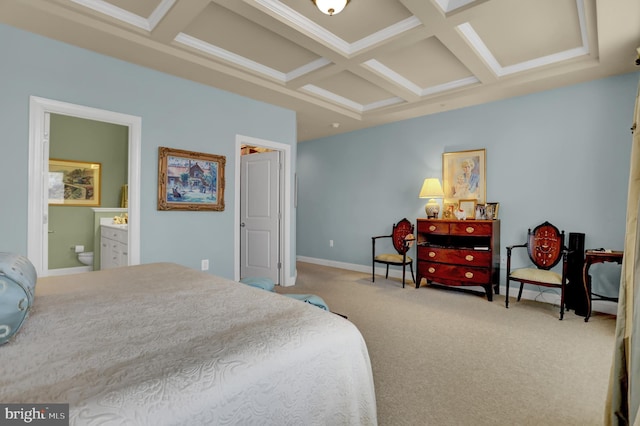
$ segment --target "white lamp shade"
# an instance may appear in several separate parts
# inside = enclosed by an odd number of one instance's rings
[[[419,196],[419,198],[444,198],[444,193],[439,179],[435,178],[426,178],[423,183]]]
[[[340,13],[345,7],[350,0],[312,0],[313,2],[320,11],[328,15],[332,15]]]
[[[425,206],[425,211],[428,218],[437,218],[439,214],[440,207],[438,203],[435,198],[444,198],[444,193],[439,179],[435,178],[426,178],[423,183],[419,196],[419,198],[428,198],[430,199]]]

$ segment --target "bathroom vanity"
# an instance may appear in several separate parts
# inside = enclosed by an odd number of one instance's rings
[[[100,257],[101,265],[100,269],[108,269],[128,265],[128,225],[103,225],[101,227],[101,250]]]

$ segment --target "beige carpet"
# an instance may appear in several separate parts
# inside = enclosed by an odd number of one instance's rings
[[[371,359],[376,391],[379,425],[601,425],[613,351],[615,316],[595,313],[588,323],[571,311],[559,322],[558,306],[530,301],[511,302],[509,310],[504,307],[504,295],[494,296],[494,302],[488,302],[481,287],[467,287],[474,292],[422,285],[418,290],[410,281],[403,290],[399,280],[377,276],[374,284],[368,274],[298,262],[296,286],[275,289],[281,293],[308,293],[320,295],[333,311],[346,315],[360,330],[367,344]]]

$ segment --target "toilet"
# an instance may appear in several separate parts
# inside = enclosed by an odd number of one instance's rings
[[[94,253],[92,252],[80,252],[82,253],[78,253],[78,259],[82,264],[86,265],[93,266],[93,257]]]

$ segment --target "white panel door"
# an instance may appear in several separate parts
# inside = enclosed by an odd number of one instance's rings
[[[241,158],[240,245],[241,260],[240,277],[267,277],[279,284],[279,268],[280,264],[279,253],[280,213],[279,175],[280,164],[279,151],[244,155]]]

